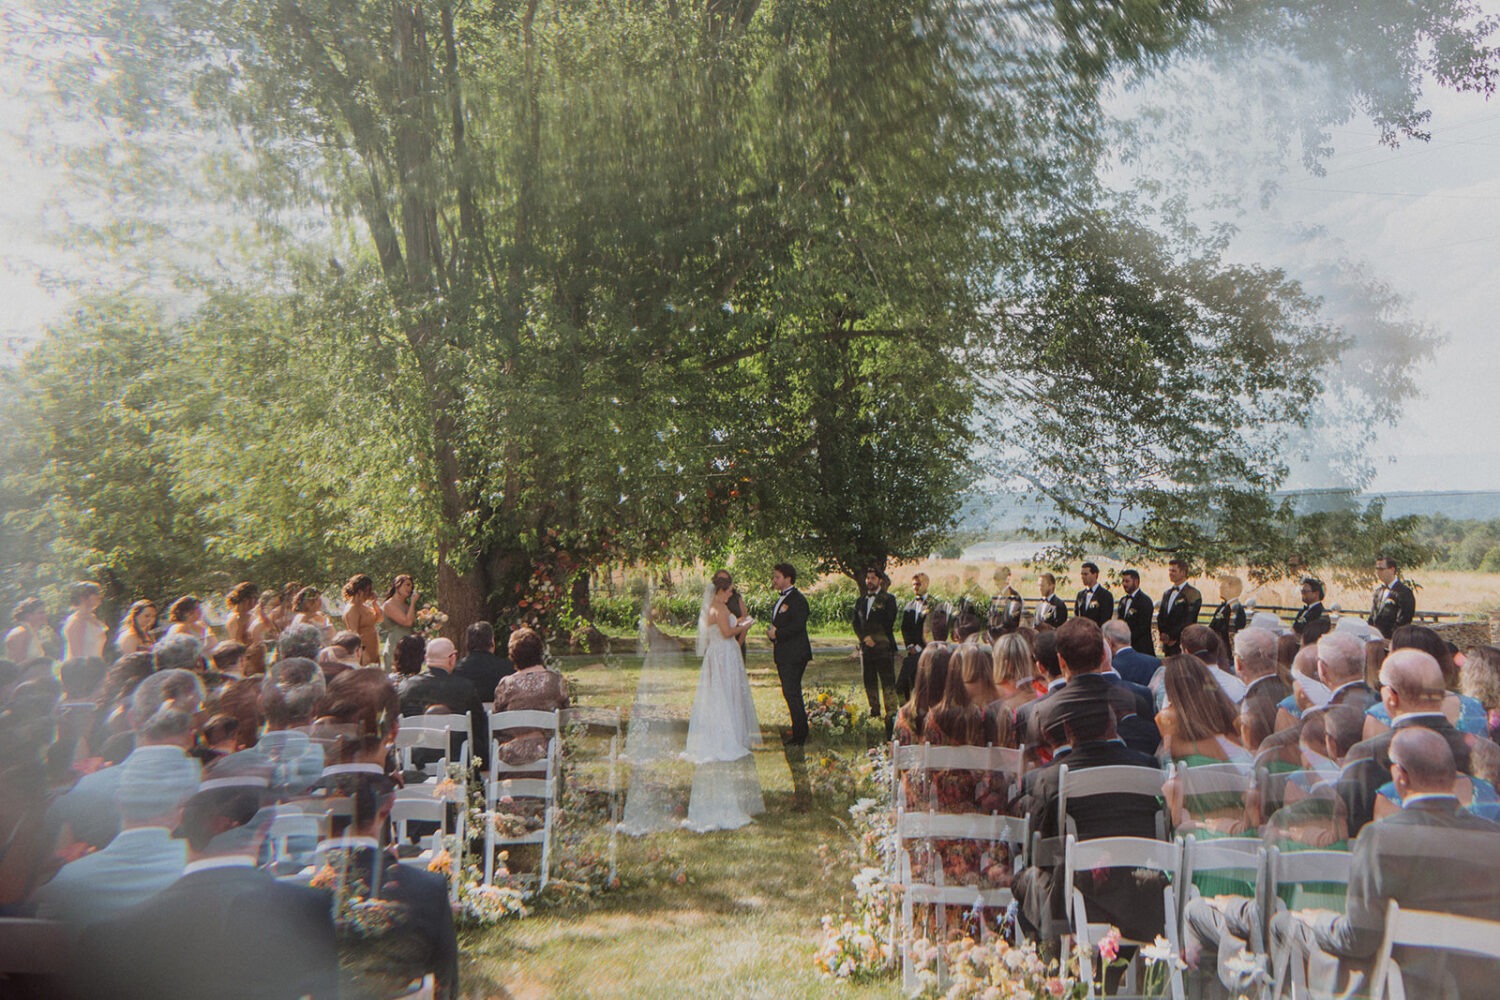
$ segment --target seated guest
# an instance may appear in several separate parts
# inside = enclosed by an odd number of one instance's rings
[[[1206,626],[1190,625],[1183,630],[1181,637],[1181,647],[1183,652],[1196,657],[1211,671],[1211,675],[1231,701],[1237,705],[1244,695],[1245,685],[1233,672],[1231,661],[1217,634]]]
[[[391,681],[399,687],[405,681],[420,674],[425,661],[426,649],[426,641],[421,635],[409,634],[399,638],[394,645],[392,653],[393,670],[390,676]]]
[[[1275,727],[1277,732],[1294,727],[1305,711],[1311,708],[1321,708],[1326,704],[1332,692],[1319,680],[1317,641],[1303,645],[1294,658],[1290,672],[1292,691],[1278,703]]]
[[[316,657],[323,646],[322,634],[316,626],[304,623],[288,624],[277,639],[277,652],[280,659],[298,658],[316,661]]]
[[[1403,726],[1395,712],[1396,728],[1386,746],[1392,774],[1403,805],[1400,812],[1366,826],[1354,843],[1351,875],[1343,914],[1324,912],[1309,921],[1289,912],[1276,915],[1272,925],[1274,943],[1284,949],[1293,937],[1310,950],[1307,981],[1312,989],[1334,991],[1341,963],[1345,973],[1366,967],[1382,941],[1389,901],[1393,900],[1404,908],[1496,920],[1500,913],[1500,871],[1493,862],[1500,849],[1500,826],[1459,810],[1453,789],[1457,777],[1451,740],[1428,728]],[[1493,962],[1453,953],[1423,950],[1405,953],[1399,947],[1393,956],[1400,964],[1409,997],[1445,996],[1444,981],[1453,983],[1460,998],[1494,996]],[[1442,676],[1435,662],[1423,652],[1399,651],[1428,659],[1435,677]],[[1398,677],[1407,671],[1409,660],[1398,666]]]
[[[922,735],[924,741],[939,746],[984,746],[984,713],[971,699],[962,665],[970,650],[961,647],[949,665],[942,698],[927,714],[923,724]]]
[[[570,705],[566,680],[558,673],[546,669],[544,662],[544,645],[541,636],[532,629],[523,627],[512,632],[508,645],[508,654],[517,672],[502,679],[497,686],[493,708],[495,712],[525,709],[547,711],[557,711]],[[500,758],[510,765],[524,764],[539,760],[546,755],[550,734],[536,729],[511,730],[499,747]]]
[[[1066,926],[1064,893],[1071,891],[1062,878],[1064,819],[1058,812],[1060,767],[1065,762],[1071,772],[1095,767],[1121,765],[1158,769],[1156,757],[1129,748],[1118,740],[1110,701],[1102,697],[1070,699],[1047,713],[1060,729],[1060,741],[1068,750],[1049,765],[1026,773],[1018,813],[1032,816],[1032,829],[1043,838],[1031,866],[1016,876],[1014,888],[1024,929],[1052,944],[1071,929]],[[1148,940],[1163,932],[1162,883],[1152,878],[1136,879],[1133,872],[1100,868],[1078,885],[1088,900],[1090,920],[1112,923],[1127,937]],[[1157,837],[1158,804],[1153,797],[1129,794],[1105,794],[1069,802],[1068,815],[1073,818],[1079,841],[1109,836]],[[1091,620],[1073,618],[1059,632],[1078,622],[1090,626],[1095,636],[1100,630]],[[1061,659],[1068,661],[1070,636],[1060,639]]]
[[[120,765],[116,799],[120,820],[120,832],[101,850],[68,863],[34,895],[37,917],[64,922],[75,936],[86,924],[112,917],[158,893],[181,877],[186,860],[186,843],[171,836],[181,817],[183,803],[197,791],[200,774],[198,763],[189,757],[137,753]]]
[[[1390,652],[1408,648],[1421,650],[1432,656],[1438,663],[1443,674],[1446,694],[1442,709],[1445,716],[1461,731],[1481,736],[1488,736],[1488,724],[1486,708],[1478,699],[1459,693],[1460,673],[1451,648],[1432,628],[1416,625],[1407,625],[1396,628],[1391,634]],[[1368,708],[1364,735],[1367,740],[1390,727],[1391,719],[1383,704],[1378,702]]]
[[[432,973],[436,981],[435,997],[450,998],[456,996],[458,950],[446,878],[440,874],[398,863],[397,855],[381,842],[395,798],[395,784],[382,774],[346,770],[324,780],[329,792],[349,800],[354,816],[341,838],[326,840],[317,848],[319,875],[314,878],[314,884],[331,883],[334,892],[381,903],[386,924],[377,932],[341,935],[341,996],[364,996],[380,986],[377,996],[399,996],[408,984]],[[381,671],[367,671],[383,681]]]
[[[1027,747],[1028,762],[1044,762],[1051,759],[1051,753],[1035,724],[1036,712],[1052,695],[1066,684],[1057,655],[1057,634],[1055,629],[1039,633],[1033,648],[1033,690],[1038,692],[1036,699],[1016,707],[1014,730],[1019,741]]]
[[[1384,785],[1392,780],[1390,749],[1394,735],[1405,729],[1419,728],[1431,730],[1448,743],[1454,763],[1462,774],[1474,776],[1473,758],[1477,755],[1488,755],[1493,759],[1498,750],[1489,740],[1460,732],[1441,711],[1446,692],[1442,672],[1436,660],[1427,653],[1414,649],[1403,649],[1390,654],[1381,668],[1381,697],[1393,720],[1393,728],[1351,747],[1339,784],[1340,793],[1348,806],[1351,834],[1356,835],[1373,819],[1376,802]]]
[[[1126,622],[1115,618],[1102,627],[1104,636],[1109,645],[1113,669],[1128,681],[1148,687],[1162,662],[1156,656],[1140,652],[1132,647],[1130,629]]]
[[[382,671],[361,669],[342,673],[330,683],[318,708],[311,736],[325,749],[325,778],[331,769],[362,770],[380,774],[387,773],[388,757],[399,729],[400,706],[397,691]]]
[[[993,658],[990,648],[982,645],[960,647],[956,655],[955,666],[965,686],[969,702],[981,709],[1001,696],[995,684]]]
[[[452,673],[457,661],[456,649],[451,640],[439,637],[427,644],[425,655],[427,669],[424,673],[405,679],[398,687],[402,715],[407,717],[427,714],[434,710],[443,711],[447,714],[468,715],[470,719],[470,738],[471,755],[483,765],[487,761],[489,731],[488,718],[478,693],[469,681]]]
[[[1280,675],[1278,661],[1278,637],[1267,629],[1249,628],[1237,634],[1234,645],[1234,671],[1246,687],[1240,701],[1251,698],[1269,701],[1272,720],[1279,702],[1293,693],[1291,687]]]
[[[279,660],[270,665],[261,683],[260,709],[267,729],[254,747],[271,769],[272,788],[279,794],[293,796],[306,792],[320,777],[324,765],[322,748],[310,739],[309,731],[315,716],[315,709],[326,691],[323,674],[312,660],[294,657]]]
[[[1018,746],[1021,738],[1015,724],[1016,709],[1036,700],[1037,695],[1031,682],[1035,663],[1033,644],[1020,631],[1002,636],[995,641],[993,656],[995,697],[984,704],[987,740],[996,746]]]
[[[361,666],[360,660],[363,641],[358,633],[346,630],[336,634],[330,644],[320,650],[316,661],[323,672],[325,681],[331,681],[340,674],[348,670],[357,669]]]
[[[465,640],[466,656],[457,663],[454,674],[467,680],[473,685],[482,702],[493,701],[495,689],[501,679],[516,671],[508,659],[495,653],[495,636],[493,627],[489,622],[481,621],[473,624],[466,631]]]
[[[1146,753],[1155,753],[1160,743],[1160,735],[1153,719],[1153,700],[1148,690],[1125,680],[1106,667],[1104,642],[1100,627],[1090,619],[1075,616],[1055,631],[1057,656],[1067,683],[1053,695],[1038,704],[1035,723],[1038,738],[1055,748],[1066,744],[1060,723],[1075,702],[1104,699],[1111,705],[1118,735],[1133,749]]]
[[[185,760],[196,739],[196,714],[202,705],[202,687],[195,674],[184,670],[170,670],[150,675],[138,685],[130,703],[130,719],[135,728],[135,747],[125,761],[139,757],[164,758],[177,763]],[[118,790],[124,773],[123,764],[102,769],[82,777],[72,789],[54,801],[48,811],[47,828],[54,842],[64,846],[81,843],[93,848],[104,848],[119,831]]]
[[[209,771],[199,791],[184,805],[181,830],[187,840],[188,862],[179,880],[139,905],[84,930],[77,955],[77,995],[146,1000],[168,997],[211,996],[218,1000],[279,1000],[310,996],[317,1000],[337,997],[338,963],[330,896],[324,891],[286,884],[255,865],[268,825],[268,776],[246,771],[240,758],[227,758]]]
[[[1463,693],[1479,702],[1486,712],[1487,736],[1493,740],[1500,734],[1500,647],[1487,645],[1468,648],[1461,671],[1461,685]]]
[[[243,643],[231,640],[219,643],[215,646],[211,655],[211,663],[213,671],[229,679],[238,679],[242,677],[247,648]]]
[[[902,745],[920,744],[925,720],[932,707],[940,702],[945,689],[952,653],[946,642],[932,642],[924,648],[919,658],[912,696],[899,708],[893,728],[894,738]]]
[[[1329,705],[1347,705],[1363,711],[1380,701],[1379,695],[1364,681],[1366,656],[1365,643],[1348,632],[1333,631],[1317,643],[1319,662],[1319,680],[1330,690]]]
[[[192,635],[181,633],[171,633],[164,637],[154,645],[151,651],[154,667],[157,672],[176,669],[186,670],[200,674],[205,668],[203,643]]]
[[[1163,676],[1169,704],[1156,716],[1166,755],[1184,769],[1236,761],[1248,763],[1250,759],[1238,742],[1238,710],[1219,687],[1212,671],[1194,656],[1180,655],[1166,658]],[[1204,835],[1237,835],[1245,829],[1245,803],[1238,795],[1185,795],[1183,783],[1174,777],[1166,786],[1166,798],[1174,824]]]

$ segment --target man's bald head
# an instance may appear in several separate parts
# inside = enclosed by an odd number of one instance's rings
[[[1319,654],[1317,642],[1300,648],[1293,660],[1291,668],[1293,673],[1314,679],[1318,679],[1318,664]]]
[[[1457,775],[1454,757],[1447,741],[1435,731],[1419,727],[1408,727],[1397,730],[1391,742],[1389,753],[1393,764],[1398,765],[1405,774],[1406,790],[1402,790],[1403,797],[1410,793],[1453,794]]]
[[[1364,645],[1359,639],[1347,633],[1334,632],[1319,640],[1317,646],[1317,654],[1320,661],[1320,672],[1324,683],[1334,688],[1362,678],[1365,664]]]
[[[1398,696],[1401,713],[1439,710],[1446,695],[1442,670],[1436,659],[1428,653],[1414,649],[1401,649],[1389,655],[1381,666],[1380,681],[1383,686],[1394,690]],[[1392,715],[1398,714],[1392,709]]]
[[[1131,644],[1131,639],[1129,627],[1123,620],[1113,619],[1101,626],[1105,638],[1113,649],[1118,649]]]

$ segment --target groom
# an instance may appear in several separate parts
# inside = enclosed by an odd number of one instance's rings
[[[796,569],[788,563],[777,563],[773,569],[772,582],[780,595],[773,608],[767,634],[773,645],[773,657],[791,718],[792,730],[784,736],[784,744],[799,746],[806,742],[809,730],[802,688],[802,678],[812,655],[807,629],[809,610],[806,599],[795,587]]]

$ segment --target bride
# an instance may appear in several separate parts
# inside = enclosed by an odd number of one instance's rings
[[[730,574],[720,569],[705,588],[699,620],[697,652],[703,657],[699,682],[691,713],[684,756],[696,765],[685,828],[699,832],[742,827],[765,808],[751,750],[762,743],[739,640],[753,623],[752,617],[738,618],[727,607],[733,586]]]

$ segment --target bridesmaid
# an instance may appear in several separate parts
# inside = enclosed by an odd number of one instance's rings
[[[102,658],[107,636],[107,628],[97,614],[102,598],[99,586],[92,582],[81,582],[73,585],[70,592],[70,601],[74,611],[65,619],[63,630],[64,651],[63,660],[86,658]]]
[[[189,595],[178,599],[169,607],[169,619],[172,623],[167,634],[185,634],[199,640],[202,645],[202,656],[207,659],[218,642],[203,617],[203,606],[196,597]]]
[[[17,664],[24,664],[31,660],[49,658],[41,636],[47,627],[47,612],[45,603],[38,597],[29,597],[18,603],[13,612],[14,627],[4,636],[5,657]]]
[[[380,607],[383,617],[384,631],[383,661],[388,670],[393,666],[395,649],[400,640],[413,632],[418,598],[413,579],[410,575],[403,574],[396,576]]]
[[[293,609],[295,613],[292,619],[292,624],[309,624],[319,629],[324,646],[331,641],[334,631],[334,626],[325,612],[323,598],[320,590],[316,587],[308,586],[299,591],[293,600]]]
[[[348,605],[343,615],[343,620],[347,628],[360,636],[359,662],[362,667],[379,663],[381,656],[377,627],[385,617],[376,602],[373,581],[368,574],[359,574],[350,578],[341,591]]]
[[[226,603],[230,610],[225,625],[227,640],[243,644],[246,648],[242,672],[243,677],[264,674],[266,667],[266,652],[265,643],[255,635],[258,620],[260,588],[252,582],[242,582],[234,587],[226,596]]]
[[[122,657],[132,653],[149,651],[154,644],[158,612],[156,606],[150,600],[138,600],[132,604],[121,622],[114,644]]]

